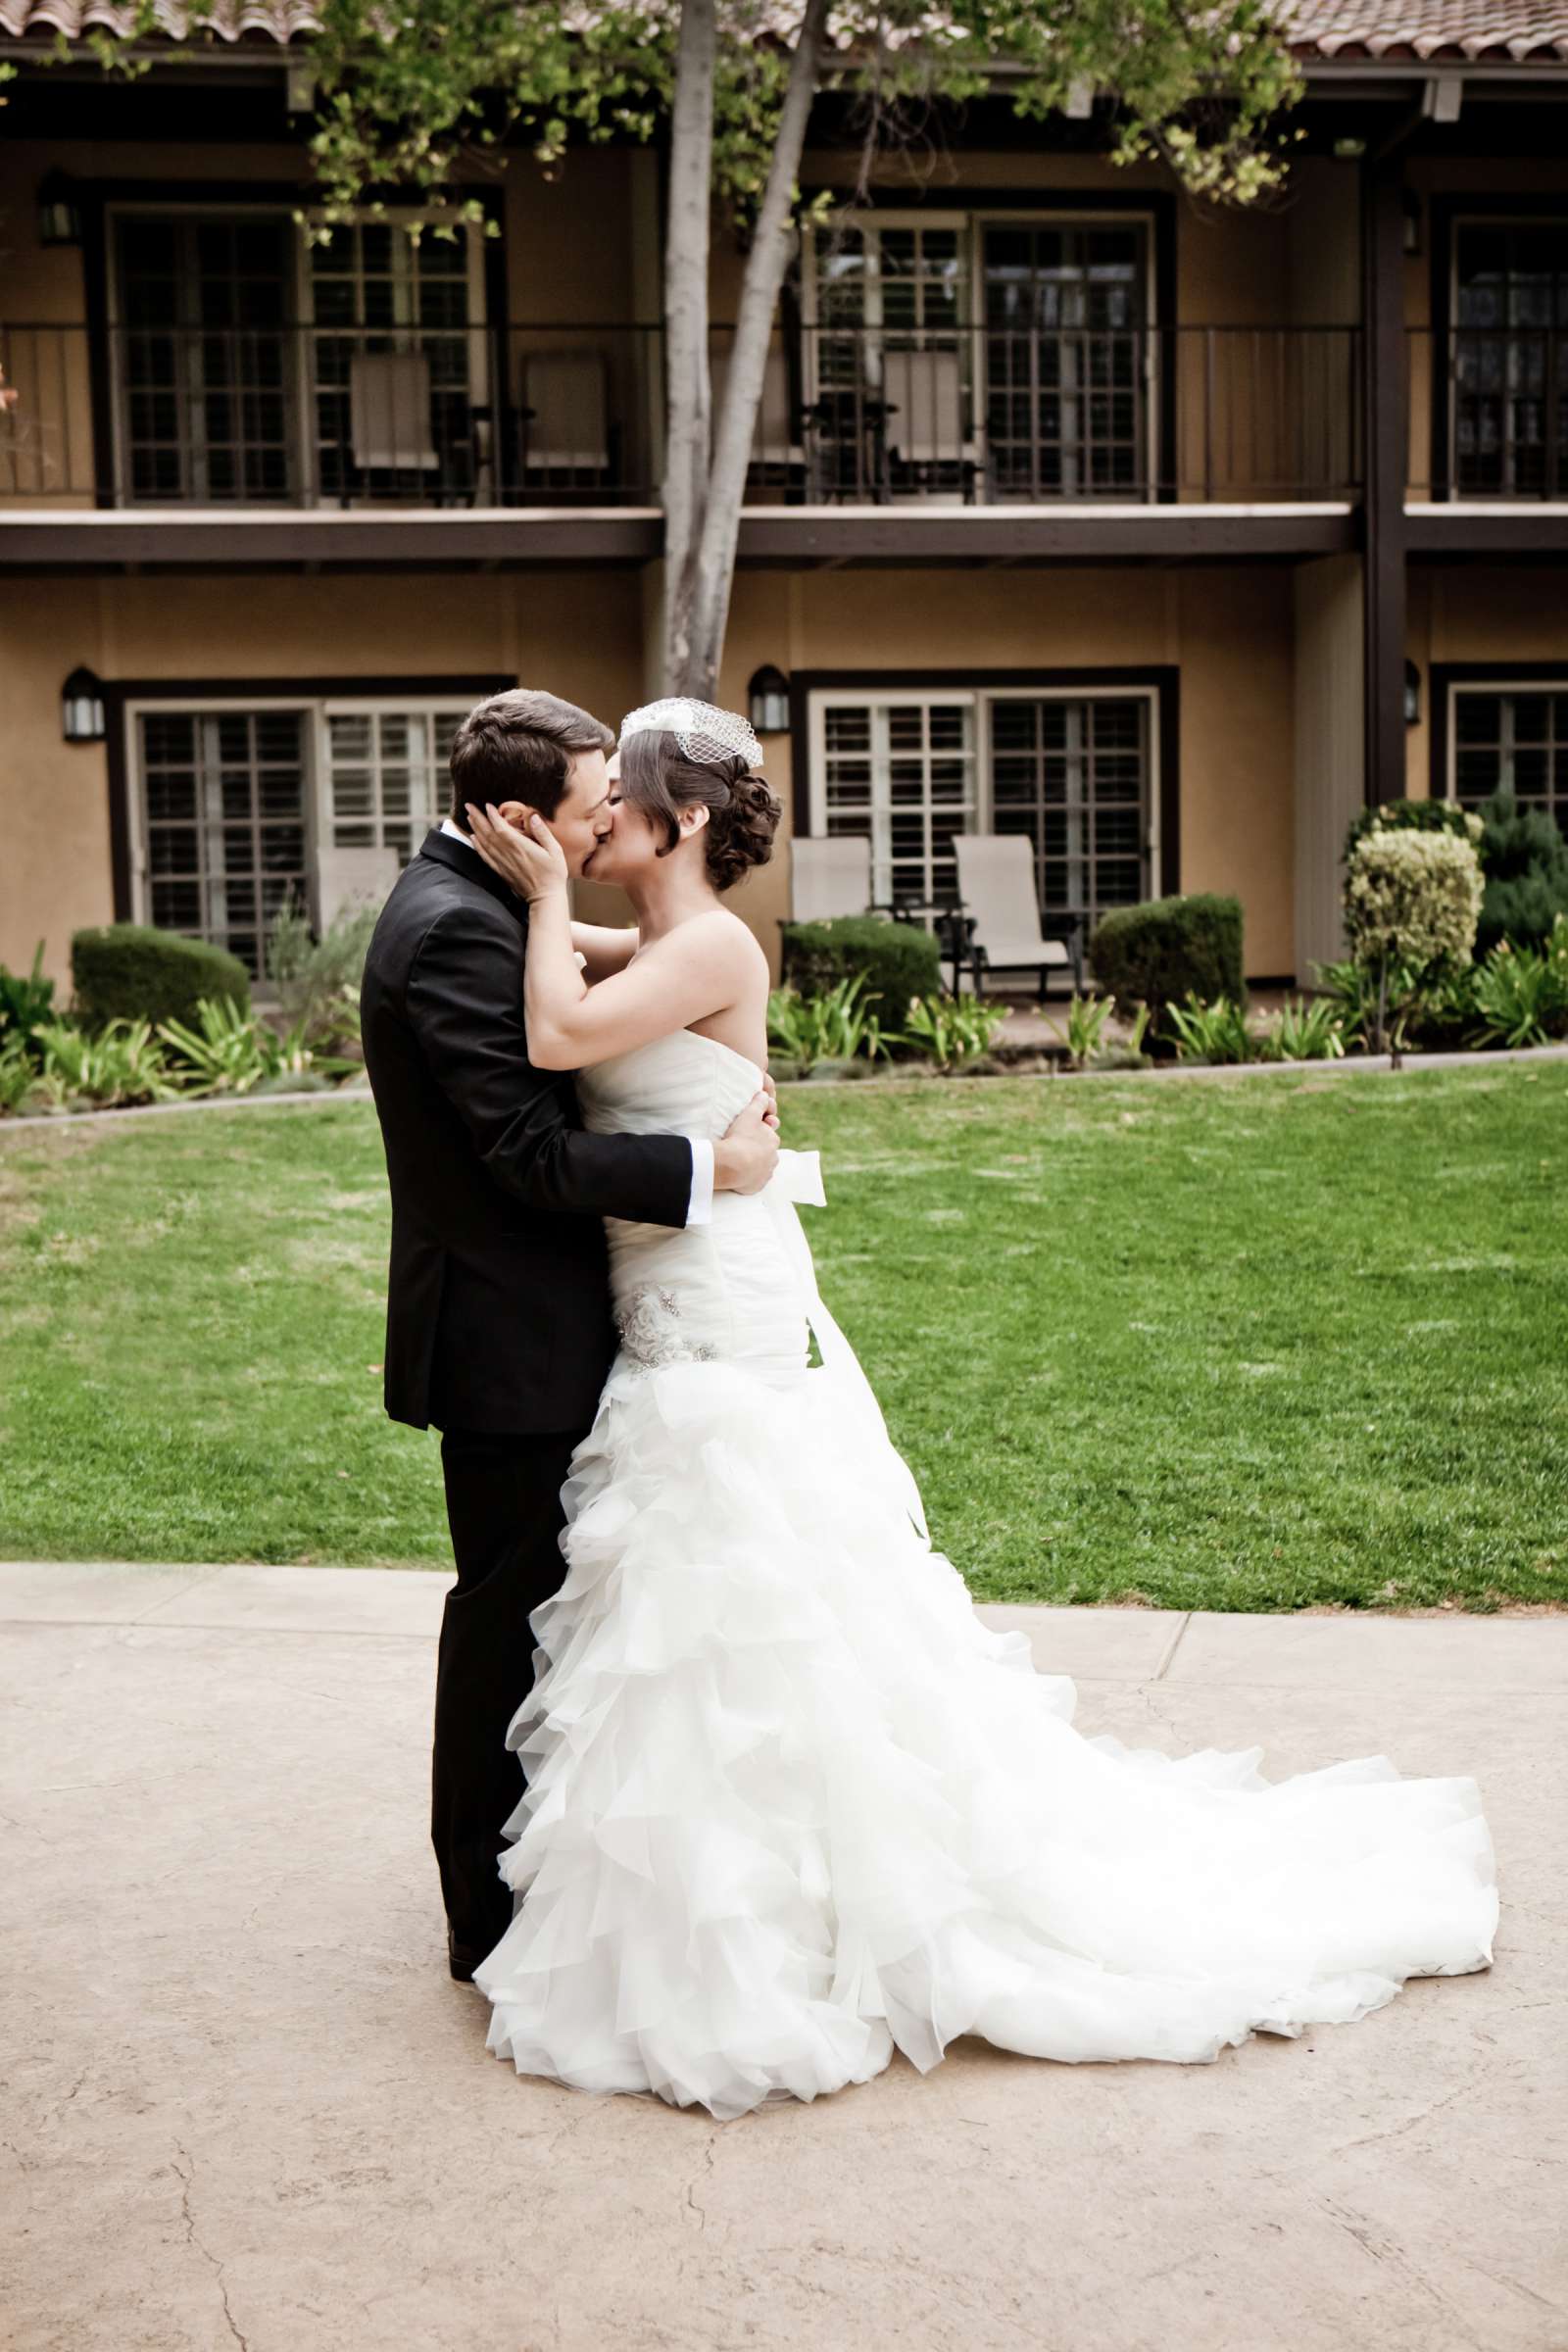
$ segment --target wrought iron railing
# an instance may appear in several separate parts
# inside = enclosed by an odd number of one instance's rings
[[[15,401],[0,409],[0,499],[122,508],[437,508],[652,504],[662,477],[662,334],[657,327],[578,324],[508,327],[115,327],[91,338],[85,326],[0,326],[0,365]],[[1304,501],[1353,498],[1361,482],[1358,330],[1336,327],[966,328],[919,333],[833,324],[779,327],[769,349],[745,496],[754,503],[1054,505],[1063,503]],[[715,400],[727,376],[734,330],[719,326],[712,337]]]

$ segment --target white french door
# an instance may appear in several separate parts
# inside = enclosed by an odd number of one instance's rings
[[[1092,922],[1109,908],[1152,896],[1158,868],[1158,738],[1156,687],[977,687],[947,690],[823,689],[811,693],[809,710],[811,833],[870,840],[873,895],[875,903],[942,904],[957,896],[953,838],[962,832],[1023,833],[1033,845],[1038,897],[1044,910],[1076,911]]]

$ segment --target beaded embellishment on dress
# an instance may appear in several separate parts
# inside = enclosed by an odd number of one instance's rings
[[[638,1362],[652,1368],[678,1361],[704,1361],[716,1359],[716,1350],[710,1343],[691,1341],[684,1332],[674,1328],[682,1316],[679,1301],[673,1291],[646,1283],[627,1294],[614,1324],[624,1351]]]

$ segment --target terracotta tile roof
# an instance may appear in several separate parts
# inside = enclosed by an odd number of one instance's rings
[[[1462,65],[1468,61],[1540,65],[1568,64],[1568,0],[1279,0],[1280,16],[1294,48],[1304,63],[1362,59]],[[0,38],[48,37],[59,31],[74,39],[95,25],[122,29],[131,12],[117,0],[0,0]],[[309,34],[318,21],[312,0],[218,0],[210,29],[227,43],[286,43]],[[177,37],[186,20],[180,0],[157,0],[159,24],[172,37]]]
[[[9,38],[35,37],[51,38],[58,31],[75,40],[96,26],[112,31],[123,31],[135,12],[111,0],[0,0],[0,33]],[[219,0],[210,22],[212,31],[224,41],[263,40],[282,44],[315,28],[319,19],[308,0]],[[172,39],[181,36],[187,15],[178,0],[158,0],[157,15],[160,28]]]
[[[1371,58],[1422,62],[1568,62],[1568,0],[1282,0],[1280,15],[1295,49],[1305,59]]]

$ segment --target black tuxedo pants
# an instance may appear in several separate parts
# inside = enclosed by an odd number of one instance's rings
[[[581,1432],[535,1434],[477,1432],[454,1428],[443,1432],[441,1452],[457,1581],[446,1594],[438,1650],[432,1769],[431,1832],[450,1930],[470,1960],[483,1956],[503,1935],[513,1916],[514,1894],[498,1874],[498,1859],[510,1844],[502,1829],[524,1790],[521,1759],[504,1744],[509,1724],[532,1686],[534,1642],[528,1614],[558,1591],[565,1573],[558,1540],[565,1521],[559,1494]]]

